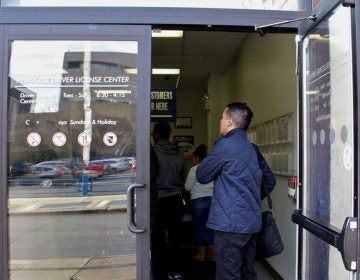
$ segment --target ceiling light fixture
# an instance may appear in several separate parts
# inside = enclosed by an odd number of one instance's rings
[[[180,74],[180,69],[165,69],[156,68],[152,69],[152,74],[159,75],[176,75]]]
[[[155,68],[153,69],[152,70],[152,74],[157,75],[179,75],[180,73],[180,69],[171,69],[159,68]],[[137,68],[126,68],[125,71],[128,74],[137,74]]]
[[[153,30],[152,31],[152,37],[157,38],[179,38],[183,37],[183,31],[181,30],[167,30],[155,29]]]

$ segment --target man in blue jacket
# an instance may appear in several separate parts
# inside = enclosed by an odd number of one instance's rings
[[[216,263],[216,280],[238,280],[242,279],[249,280],[258,278],[254,269],[256,245],[256,234],[261,228],[261,193],[260,189],[262,177],[262,172],[260,168],[256,152],[252,144],[247,140],[246,133],[251,121],[253,114],[250,108],[244,103],[235,102],[228,105],[224,110],[220,124],[220,133],[222,137],[216,142],[211,152],[199,165],[196,173],[198,181],[204,184],[214,180],[214,193],[207,226],[215,230],[215,238],[214,242]]]

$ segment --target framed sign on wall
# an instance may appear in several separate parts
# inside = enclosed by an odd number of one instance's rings
[[[175,126],[175,128],[192,128],[192,117],[176,117]]]

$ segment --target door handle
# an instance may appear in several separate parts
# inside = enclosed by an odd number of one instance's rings
[[[357,218],[351,217],[347,217],[345,221],[341,232],[329,228],[303,215],[301,210],[294,210],[292,214],[292,221],[298,225],[321,239],[331,245],[338,249],[341,254],[344,265],[347,270],[352,271],[357,271],[356,262],[357,235]]]
[[[146,232],[146,229],[142,228],[138,228],[135,221],[135,190],[138,188],[144,188],[146,184],[140,184],[137,183],[130,185],[127,190],[127,226],[130,231],[137,234]]]

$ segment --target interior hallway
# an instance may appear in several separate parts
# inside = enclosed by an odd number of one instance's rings
[[[188,252],[184,254],[184,260],[183,264],[184,270],[184,280],[215,280],[215,262],[210,262],[200,263],[192,260],[192,255],[194,251],[193,249],[191,250],[187,249]],[[261,262],[256,262],[256,270],[258,274],[258,280],[283,280],[276,272],[272,271],[269,264]]]
[[[183,269],[184,273],[184,280],[215,280],[215,262],[207,262],[201,263],[193,260],[192,257],[196,252],[195,239],[194,241],[195,233],[195,226],[192,219],[186,220],[186,218],[183,222],[183,235],[182,264]],[[258,274],[258,280],[283,280],[271,267],[267,262],[263,262],[257,261],[255,265],[256,265],[256,270]]]

